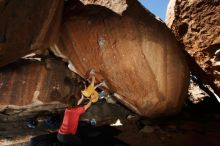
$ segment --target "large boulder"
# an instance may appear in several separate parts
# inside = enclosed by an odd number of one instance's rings
[[[219,16],[220,8],[220,0],[211,0],[207,1],[197,0],[188,0],[184,1],[178,0],[170,0],[167,12],[167,16],[166,21],[167,25],[172,29],[177,39],[184,45],[187,52],[195,59],[197,63],[203,70],[208,76],[204,75],[205,74],[200,71],[192,69],[197,72],[197,76],[201,78],[205,83],[211,85],[215,92],[220,96],[220,74],[219,65],[220,65],[219,61],[220,37],[219,38],[220,31],[220,14]]]
[[[94,5],[88,5],[84,6],[82,3],[70,1],[68,5],[69,9],[65,6],[64,21],[61,27],[61,36],[58,43],[51,48],[57,54],[73,63],[71,69],[81,76],[85,78],[88,72],[93,68],[96,70],[98,81],[106,80],[110,91],[115,93],[116,98],[132,110],[141,115],[148,117],[153,117],[177,113],[181,108],[185,100],[189,82],[189,71],[184,57],[177,41],[172,33],[163,22],[156,19],[154,15],[144,8],[135,0],[128,0],[127,3],[121,3],[121,6],[116,7],[128,8],[121,13],[115,13],[113,7],[112,10],[105,7],[103,2],[102,6]]]
[[[34,52],[38,52],[38,50],[44,50],[48,48],[50,44],[54,43],[55,39],[55,35],[57,34],[60,22],[62,11],[63,4],[63,0],[37,0],[33,1],[27,0],[1,0],[0,3],[0,63],[0,67],[12,62],[30,53]]]

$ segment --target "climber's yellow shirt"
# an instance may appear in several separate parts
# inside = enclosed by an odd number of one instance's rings
[[[92,94],[93,95],[94,95],[93,99],[92,100],[93,103],[98,101],[98,98],[99,96],[97,92],[93,86],[89,85],[87,88],[81,91],[84,96],[88,98],[90,98]]]

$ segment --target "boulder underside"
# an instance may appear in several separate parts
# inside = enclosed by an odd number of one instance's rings
[[[81,88],[82,79],[77,76],[68,69],[66,62],[70,63],[69,67],[83,78],[87,78],[87,74],[93,67],[97,73],[97,81],[107,80],[108,90],[122,103],[135,112],[143,116],[150,117],[169,115],[176,113],[181,109],[185,100],[189,82],[189,73],[188,68],[178,43],[173,35],[166,25],[158,20],[147,10],[142,7],[136,0],[120,1],[115,1],[107,4],[103,1],[95,2],[96,5],[91,4],[85,5],[79,1],[74,0],[65,2],[64,7],[63,16],[60,15],[62,11],[63,7],[61,0],[43,2],[39,0],[36,5],[25,0],[23,0],[19,3],[16,1],[0,1],[1,18],[0,29],[0,66],[13,62],[19,58],[31,53],[42,54],[41,58],[41,62],[26,60],[22,60],[4,67],[0,71],[1,79],[0,85],[1,97],[1,112],[6,120],[13,114],[20,116],[33,112],[47,110],[51,111],[65,108],[73,100],[79,97]],[[55,57],[49,57],[45,51],[50,46],[54,54],[63,58],[63,60]],[[13,14],[21,11],[17,17],[10,16]],[[20,22],[16,27],[12,27],[16,22]],[[62,26],[58,26],[62,17]],[[57,33],[60,29],[61,34]],[[86,4],[88,2],[81,0]],[[18,50],[16,54],[14,50]]]

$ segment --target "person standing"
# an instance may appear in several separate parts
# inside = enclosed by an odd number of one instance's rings
[[[89,101],[86,105],[81,105],[82,102],[84,98],[83,94],[77,103],[77,106],[73,107],[66,108],[65,111],[63,121],[58,131],[57,138],[59,142],[69,145],[80,146],[84,145],[83,144],[81,140],[76,134],[78,126],[80,116],[91,106],[94,96],[91,97]]]

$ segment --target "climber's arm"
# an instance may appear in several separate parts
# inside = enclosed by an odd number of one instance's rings
[[[81,94],[81,98],[78,100],[77,105],[80,105],[84,98],[83,94],[82,96]]]
[[[91,106],[92,102],[92,100],[90,100],[84,107],[85,111]]]

